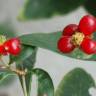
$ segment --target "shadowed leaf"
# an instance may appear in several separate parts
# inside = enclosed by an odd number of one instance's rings
[[[35,75],[37,76],[38,88],[38,96],[54,96],[54,88],[52,80],[49,75],[48,73],[41,69],[37,69],[39,68],[33,70]]]
[[[71,71],[65,76],[64,77],[60,83],[56,91],[55,96],[92,96],[89,94],[89,90],[91,87],[95,87],[95,81],[93,79],[87,72],[80,68],[77,68]]]
[[[64,14],[68,13],[74,10],[80,6],[80,5],[84,5],[82,4],[87,0],[57,0],[59,1],[53,0],[26,0],[24,6],[21,11],[19,16],[18,17],[19,20],[26,20],[42,18],[47,18],[55,15]]]
[[[84,5],[85,9],[91,14],[95,16],[96,16],[96,0],[87,0]]]

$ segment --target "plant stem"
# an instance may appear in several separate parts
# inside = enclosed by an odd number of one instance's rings
[[[24,71],[19,70],[17,69],[13,69],[8,65],[6,65],[4,61],[3,61],[1,57],[0,60],[3,64],[3,66],[0,66],[1,69],[8,69],[20,75],[21,75],[22,79],[22,85],[24,96],[28,96],[26,87],[25,76],[26,72]]]
[[[22,84],[24,96],[28,96],[27,93],[27,91],[25,81],[25,76],[22,76],[22,78],[23,86]]]
[[[24,96],[28,96],[26,86],[25,78],[26,72],[21,70],[16,69],[12,69],[9,65],[6,65],[4,61],[3,61],[1,57],[0,60],[3,64],[3,66],[0,66],[1,69],[8,69],[18,74],[22,77],[22,85]]]

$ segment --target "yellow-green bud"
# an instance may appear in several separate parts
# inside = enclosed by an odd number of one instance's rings
[[[0,45],[1,45],[6,41],[6,37],[2,35],[0,35]]]

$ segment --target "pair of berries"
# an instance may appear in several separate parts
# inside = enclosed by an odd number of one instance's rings
[[[64,28],[62,36],[59,40],[58,43],[58,48],[61,52],[65,53],[69,53],[73,51],[74,49],[78,47],[81,50],[85,53],[88,54],[95,54],[96,52],[96,41],[92,40],[92,32],[93,34],[96,30],[96,18],[90,15],[87,15],[85,16],[80,20],[79,25],[74,24],[70,24]]]
[[[21,44],[19,39],[17,38],[12,38],[8,40],[6,40],[4,36],[0,36],[0,55],[5,55],[9,54],[14,55],[18,55],[20,53],[21,49]]]

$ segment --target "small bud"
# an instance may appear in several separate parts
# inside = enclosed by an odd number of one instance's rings
[[[0,45],[1,45],[6,41],[6,37],[2,35],[0,35]]]

